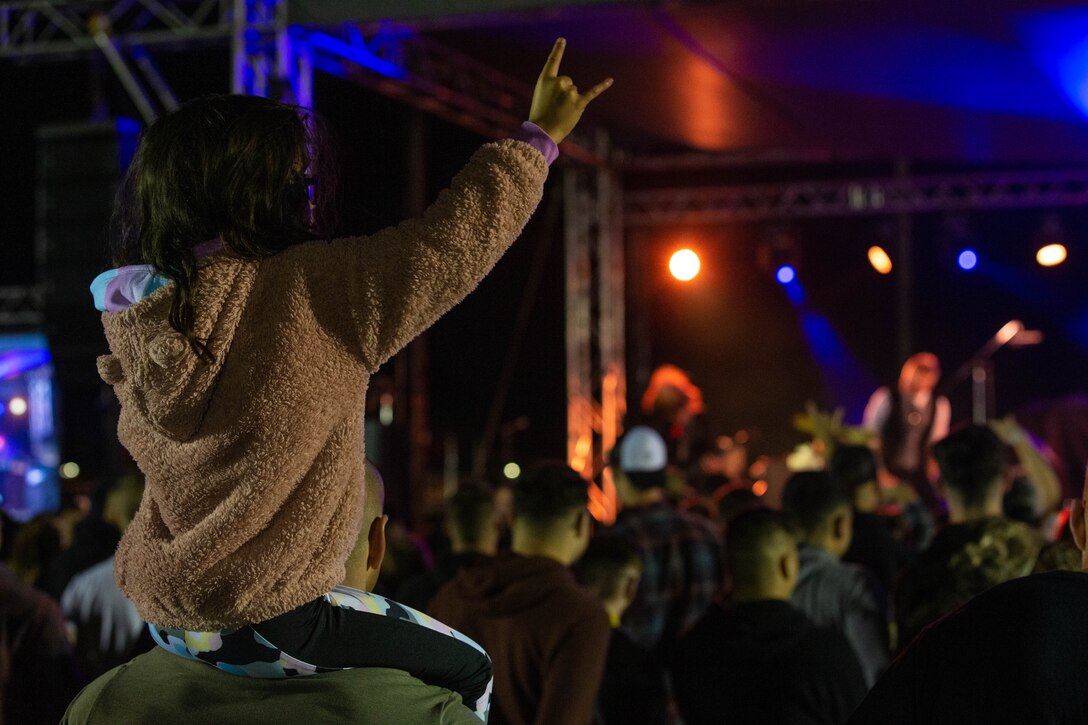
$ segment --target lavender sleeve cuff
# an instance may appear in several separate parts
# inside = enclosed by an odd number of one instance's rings
[[[534,123],[527,121],[521,125],[519,130],[513,134],[511,138],[527,143],[532,146],[542,154],[550,166],[555,161],[559,154],[558,146],[546,132]]]

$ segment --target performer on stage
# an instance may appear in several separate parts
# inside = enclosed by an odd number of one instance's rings
[[[934,390],[940,377],[940,366],[937,356],[928,352],[920,352],[911,356],[903,365],[896,390],[883,386],[873,393],[864,412],[863,425],[879,436],[881,457],[884,469],[901,480],[910,484],[924,504],[933,511],[939,506],[937,496],[927,473],[927,447],[947,435],[950,421],[950,405],[946,397],[934,395]]]

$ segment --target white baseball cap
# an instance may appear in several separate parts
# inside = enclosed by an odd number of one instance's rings
[[[668,461],[666,443],[660,434],[655,430],[647,426],[635,426],[630,429],[622,436],[619,446],[618,467],[625,473],[652,473],[662,471],[666,468]]]

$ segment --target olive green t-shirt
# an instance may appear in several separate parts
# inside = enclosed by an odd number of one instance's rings
[[[463,704],[459,695],[443,688],[428,685],[397,669],[363,668],[283,679],[259,679],[231,675],[202,663],[185,659],[157,648],[109,671],[84,688],[69,706],[61,725],[91,725],[127,722],[166,725],[173,723],[304,723],[310,725],[329,723],[379,723],[480,725],[480,720]]]

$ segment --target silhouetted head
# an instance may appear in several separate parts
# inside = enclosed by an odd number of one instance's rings
[[[591,535],[591,523],[588,511],[588,483],[575,471],[563,463],[544,463],[536,466],[514,483],[514,513],[512,550],[523,555],[545,555],[569,565],[578,559],[584,552]]]
[[[613,534],[604,534],[591,540],[585,553],[579,561],[577,569],[579,581],[599,598],[616,623],[635,596],[643,567],[641,558],[638,553],[624,537]]]
[[[1004,472],[1005,468],[1004,445],[995,433],[987,426],[971,425],[950,435],[933,445],[933,453],[940,471],[940,478],[950,505],[963,510],[969,518],[973,513],[982,513],[986,506],[996,500],[999,505],[1004,486]]]
[[[789,599],[796,584],[799,566],[796,544],[786,518],[780,513],[764,507],[757,507],[740,513],[732,519],[725,531],[725,559],[727,571],[731,580],[732,598],[735,603],[765,599]]]
[[[385,495],[385,484],[380,472],[370,461],[366,461],[364,470],[363,493],[363,506],[361,526],[357,538],[345,564],[345,575],[344,584],[365,591],[371,591],[376,584],[386,552],[386,539],[385,528],[389,517],[383,514]]]
[[[446,526],[454,553],[476,552],[493,555],[497,550],[499,532],[492,492],[481,485],[473,484],[466,484],[460,486],[455,494],[449,499]]]
[[[536,466],[514,483],[514,519],[536,524],[548,524],[585,509],[588,503],[588,491],[587,482],[575,471],[567,465],[559,463],[543,463]]]
[[[911,394],[921,391],[932,391],[938,383],[941,373],[939,361],[934,353],[920,352],[909,357],[902,367],[899,382],[899,390],[905,394]]]
[[[855,510],[869,512],[875,511],[879,503],[879,490],[877,482],[877,469],[876,460],[872,450],[865,446],[849,445],[839,445],[835,449],[828,466],[830,472],[844,484],[850,494]]]
[[[805,471],[794,474],[787,482],[782,499],[782,511],[796,527],[800,538],[804,541],[821,547],[840,557],[848,551],[852,533],[853,512],[851,499],[845,486],[836,478],[826,471]]]

